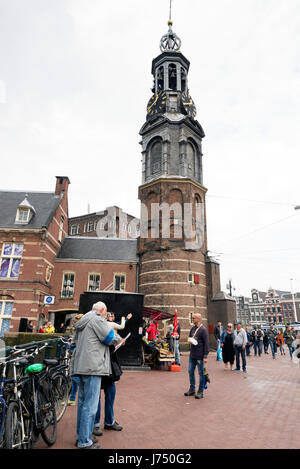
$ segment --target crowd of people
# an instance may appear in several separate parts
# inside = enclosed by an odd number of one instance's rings
[[[247,326],[244,330],[240,321],[235,324],[229,323],[224,329],[220,320],[215,328],[214,333],[217,343],[218,350],[222,351],[221,356],[217,351],[217,360],[223,361],[227,370],[229,364],[232,371],[235,360],[235,366],[234,371],[240,371],[240,357],[241,359],[243,372],[247,373],[246,364],[246,358],[250,356],[253,349],[253,355],[260,357],[264,354],[269,354],[269,349],[274,360],[279,349],[280,355],[285,355],[285,344],[289,351],[290,358],[292,359],[295,348],[292,346],[297,334],[294,328],[289,325],[283,331],[283,328],[276,328],[272,322],[264,331],[261,326],[254,326],[252,330]]]
[[[68,329],[60,330],[72,335],[72,346],[73,350],[70,368],[72,387],[68,405],[75,405],[78,392],[77,406],[76,446],[80,449],[100,449],[97,438],[103,434],[100,428],[101,406],[101,388],[104,392],[105,400],[104,430],[111,430],[120,431],[124,428],[114,419],[114,404],[116,393],[116,384],[122,373],[115,350],[115,346],[125,345],[125,340],[118,335],[118,331],[124,328],[127,321],[131,319],[132,314],[122,317],[120,324],[115,321],[114,314],[107,312],[106,306],[102,301],[94,304],[91,311],[84,315],[78,314],[74,317]],[[285,329],[275,327],[273,323],[265,330],[258,326],[243,328],[241,322],[229,323],[225,328],[220,320],[214,329],[214,333],[217,344],[217,352],[216,359],[223,362],[226,370],[243,371],[247,374],[247,357],[253,355],[259,357],[270,352],[274,360],[279,350],[280,355],[285,355],[287,346],[291,360],[295,349],[293,345],[297,335],[295,329],[288,324]],[[202,399],[209,380],[206,365],[210,348],[208,331],[202,323],[201,313],[194,313],[192,318],[193,326],[190,330],[188,340],[190,347],[188,370],[189,380],[189,389],[183,396],[192,396],[196,399]],[[176,321],[176,327],[170,324],[166,337],[170,351],[174,352],[176,363],[180,364],[179,340],[180,336],[180,323]],[[158,330],[154,320],[150,321],[144,329],[148,340],[157,340]],[[40,332],[55,333],[53,325],[49,321]],[[197,387],[195,373],[197,369],[199,380]]]
[[[37,327],[36,333],[44,333],[48,334],[61,333],[68,333],[71,328],[71,326],[66,326],[65,323],[61,323],[59,327],[55,328],[51,321],[46,321],[39,327]],[[31,319],[27,324],[25,332],[29,333],[33,333],[35,328],[34,323]]]

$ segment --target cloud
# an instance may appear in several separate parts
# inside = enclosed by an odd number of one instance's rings
[[[0,31],[1,83],[5,83],[6,103],[0,103],[0,133],[2,158],[13,165],[11,176],[2,179],[2,189],[52,190],[55,184],[54,175],[65,174],[70,177],[70,215],[85,214],[88,202],[94,211],[115,204],[134,215],[139,215],[138,186],[141,181],[141,157],[138,133],[145,120],[147,102],[151,95],[151,61],[158,54],[160,37],[167,31],[169,1],[164,0],[113,2],[106,0],[58,0],[3,0],[1,6]],[[288,289],[290,275],[295,279],[295,289],[300,290],[300,272],[297,251],[283,252],[285,245],[297,248],[299,224],[297,217],[230,244],[230,240],[293,213],[293,204],[300,204],[299,183],[299,156],[300,68],[299,63],[300,5],[298,0],[212,0],[205,4],[196,0],[175,0],[173,4],[174,31],[182,38],[182,51],[190,61],[189,87],[198,110],[198,118],[207,135],[203,142],[204,162],[204,183],[208,189],[207,208],[209,249],[216,250],[227,240],[227,256],[223,254],[221,267],[223,288],[231,274],[238,290],[246,295],[254,285],[265,290],[271,282],[276,288]],[[260,204],[243,200],[284,201],[288,205]],[[271,249],[274,254],[268,256],[247,254]],[[233,198],[209,198],[210,194]],[[239,252],[239,256],[232,256],[235,250]]]

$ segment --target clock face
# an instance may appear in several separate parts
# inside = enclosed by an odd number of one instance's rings
[[[196,114],[196,107],[190,95],[186,93],[183,93],[181,99],[183,107],[185,111],[190,117],[195,118]]]
[[[155,114],[164,112],[166,108],[166,93],[164,92],[156,92],[150,99],[147,106],[147,114],[151,116],[155,115]]]

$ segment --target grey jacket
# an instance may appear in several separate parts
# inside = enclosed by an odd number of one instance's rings
[[[111,374],[110,354],[109,345],[115,345],[122,339],[119,335],[115,333],[107,321],[95,311],[92,310],[81,318],[75,325],[75,335],[74,339],[75,349],[72,356],[70,367],[70,375],[85,375],[108,376]]]
[[[239,334],[237,330],[234,331],[234,345],[237,346],[246,346],[248,342],[247,335],[244,329],[242,328],[239,332]]]

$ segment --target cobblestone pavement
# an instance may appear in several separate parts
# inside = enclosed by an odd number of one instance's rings
[[[120,432],[103,430],[103,436],[98,438],[100,445],[106,449],[233,449],[300,449],[300,367],[292,363],[286,351],[286,355],[273,360],[271,354],[260,357],[251,356],[247,360],[248,373],[225,370],[222,362],[217,362],[215,353],[210,353],[207,367],[211,380],[203,400],[183,396],[189,386],[187,369],[188,365],[188,353],[183,353],[181,372],[157,371],[125,371],[117,387],[115,407],[115,419],[125,428]],[[58,437],[54,449],[75,449],[76,407],[68,407],[65,415],[58,425]],[[45,442],[40,441],[39,448],[46,448]]]

